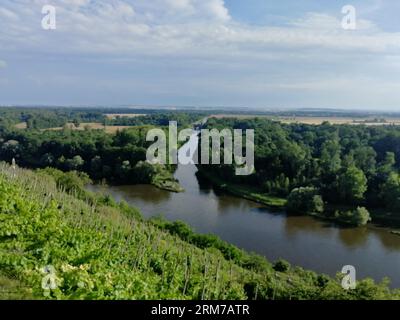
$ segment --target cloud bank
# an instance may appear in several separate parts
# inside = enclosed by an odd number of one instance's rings
[[[40,9],[48,0],[34,0],[34,5],[28,5],[33,1],[5,1],[0,8],[0,27],[8,33],[1,35],[0,42],[5,48],[35,50],[101,53],[113,54],[136,53],[157,54],[161,55],[169,53],[184,54],[216,53],[225,54],[227,48],[238,54],[261,52],[271,49],[304,49],[323,48],[342,51],[391,52],[400,50],[400,33],[387,33],[379,30],[372,22],[359,19],[357,31],[351,32],[341,29],[341,21],[338,17],[319,13],[308,13],[305,17],[288,22],[286,26],[274,27],[258,27],[237,23],[231,17],[223,0],[146,0],[126,1],[116,0],[106,1],[72,0],[74,1],[58,0],[52,2],[57,7],[57,29],[52,36],[40,29]]]
[[[94,76],[92,69],[86,82],[95,78],[110,77],[108,87],[116,93],[126,89],[126,83],[141,87],[145,93],[139,101],[149,100],[150,91],[157,92],[156,103],[164,101],[172,102],[175,94],[178,101],[208,104],[230,104],[234,103],[264,105],[295,105],[296,101],[302,105],[353,105],[358,106],[381,102],[392,107],[400,104],[400,95],[392,91],[399,89],[400,79],[396,74],[400,66],[400,32],[384,31],[372,21],[360,18],[357,22],[357,30],[342,30],[340,12],[336,15],[318,12],[309,12],[300,17],[288,19],[279,25],[256,25],[240,22],[232,16],[226,3],[222,0],[107,0],[55,0],[51,2],[57,8],[57,30],[47,32],[41,28],[41,6],[48,4],[47,0],[25,0],[17,1],[3,0],[0,6],[0,46],[4,55],[14,56],[25,61],[33,57],[42,60],[46,58],[56,61],[58,67],[67,57],[76,61],[75,67],[88,74],[87,65],[97,61],[103,70],[108,66],[117,70],[120,65],[135,67],[136,74],[129,73],[116,75],[111,71]],[[64,86],[70,82],[72,86],[80,76],[64,74],[52,77]],[[31,79],[41,78],[41,74],[30,74]],[[182,99],[182,87],[189,93]],[[369,87],[369,98],[362,94]],[[130,98],[124,94],[124,100],[134,100],[134,95]],[[159,73],[150,70],[155,66],[159,67]],[[36,85],[45,83],[46,79],[41,79]]]

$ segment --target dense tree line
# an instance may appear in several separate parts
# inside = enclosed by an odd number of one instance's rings
[[[58,127],[62,127],[69,122],[75,123],[77,125],[83,122],[104,122],[104,116],[101,111],[92,109],[68,108],[0,108],[0,126],[10,129],[14,125],[24,121],[29,129],[42,129]]]
[[[319,126],[302,124],[284,124],[264,119],[243,120],[227,119],[210,119],[206,128],[255,129],[255,172],[249,176],[235,176],[233,166],[222,165],[218,166],[201,166],[203,170],[210,171],[227,181],[234,183],[256,186],[263,192],[283,197],[289,197],[294,208],[300,201],[308,201],[297,209],[315,212],[321,211],[324,202],[334,206],[384,208],[388,212],[400,214],[400,128],[392,126],[332,125],[327,122]]]
[[[5,128],[10,129],[14,126],[19,123],[25,122],[28,129],[43,129],[63,127],[68,123],[72,123],[77,127],[83,123],[100,123],[109,126],[137,126],[148,125],[167,126],[170,121],[177,121],[179,126],[186,127],[197,121],[205,116],[205,112],[166,111],[161,109],[137,109],[115,108],[32,108],[8,108],[0,108],[0,128]],[[135,114],[139,116],[129,116],[129,114]],[[113,115],[108,118],[108,114]]]
[[[105,120],[107,125],[122,126],[140,126],[145,125],[164,126],[168,126],[170,121],[176,121],[180,127],[186,127],[190,126],[195,122],[205,117],[206,113],[192,112],[161,112],[159,113],[154,113],[143,116],[132,117],[122,116],[117,116],[114,118]]]
[[[106,112],[129,112],[124,109],[83,109],[61,108],[55,109],[39,108],[2,108],[0,112],[0,160],[10,161],[14,158],[20,166],[39,168],[52,167],[65,171],[71,171],[76,170],[88,173],[93,180],[105,179],[117,183],[152,183],[160,187],[174,191],[182,190],[172,176],[173,166],[150,165],[146,161],[146,151],[150,143],[146,142],[147,131],[153,126],[165,128],[172,121],[176,121],[180,127],[187,127],[205,116],[201,113],[167,112],[155,110],[149,110],[149,114],[132,118],[127,117],[107,118]],[[107,134],[104,130],[74,130],[64,124],[73,122],[77,128],[82,122],[100,122],[110,125],[130,125],[130,129],[119,131],[114,135]],[[27,123],[27,128],[23,130],[17,130],[14,126],[21,121]],[[61,131],[44,130],[44,128],[63,127]]]
[[[11,162],[13,157],[20,166],[38,168],[53,167],[65,171],[71,171],[75,170],[87,172],[95,180],[104,179],[120,183],[150,183],[153,176],[163,169],[146,164],[146,151],[149,144],[145,139],[149,127],[138,127],[117,132],[115,135],[110,135],[101,130],[94,130],[76,131],[68,129],[56,131],[18,130],[4,133],[0,141],[0,159]]]

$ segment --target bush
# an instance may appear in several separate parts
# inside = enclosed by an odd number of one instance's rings
[[[92,183],[92,182],[87,173],[75,171],[64,172],[60,170],[48,167],[48,168],[38,170],[39,173],[50,176],[54,179],[56,183],[58,188],[62,189],[69,193],[76,193],[79,197],[84,198],[85,196],[89,199],[92,195],[85,189],[86,185]]]
[[[192,237],[193,233],[192,229],[185,223],[181,221],[177,221],[170,223],[166,222],[164,228],[174,235],[178,235],[182,240],[187,241]]]
[[[280,259],[276,261],[273,266],[273,269],[278,272],[285,272],[289,271],[290,267],[290,263],[285,260],[281,259]]]
[[[288,198],[287,206],[287,210],[289,213],[312,214],[318,214],[324,212],[324,205],[322,197],[318,193],[316,188],[310,187],[303,187],[299,188],[293,189]]]
[[[366,208],[362,207],[358,207],[358,208],[352,211],[348,211],[344,212],[336,211],[335,216],[336,218],[345,223],[350,224],[356,226],[361,226],[365,225],[372,220],[370,214]]]

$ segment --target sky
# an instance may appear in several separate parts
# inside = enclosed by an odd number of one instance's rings
[[[400,110],[400,0],[348,0],[342,1],[290,0],[39,0],[1,0],[0,5],[0,105],[132,106],[141,105],[163,106],[246,107],[271,109],[278,108],[327,108]],[[56,30],[42,29],[43,5],[53,5],[56,10]],[[343,29],[342,21],[345,16],[341,9],[346,5],[353,5],[356,15],[356,29]]]

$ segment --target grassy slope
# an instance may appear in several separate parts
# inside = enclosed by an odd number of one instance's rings
[[[183,241],[179,238],[161,230],[149,222],[129,216],[117,208],[96,204],[90,205],[72,195],[59,191],[52,179],[27,170],[11,169],[5,165],[0,165],[0,272],[9,276],[0,280],[10,288],[29,287],[28,294],[36,298],[83,299],[233,299],[259,298],[282,299],[310,299],[399,298],[399,292],[390,292],[385,285],[376,285],[370,280],[360,281],[355,291],[344,291],[336,280],[297,268],[284,272],[275,272],[267,261],[263,270],[249,270],[225,259],[220,251],[214,248],[202,249]],[[41,284],[44,274],[42,267],[52,265],[56,272],[56,281],[58,288],[50,292],[42,289]],[[28,292],[22,289],[10,296],[0,294],[0,299],[14,298],[23,299]]]
[[[0,300],[29,300],[33,299],[32,292],[31,294],[31,289],[24,286],[17,280],[11,278],[0,274]]]

